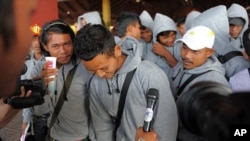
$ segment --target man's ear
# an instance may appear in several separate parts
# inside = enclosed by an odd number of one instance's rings
[[[214,53],[215,52],[213,48],[210,49],[209,47],[207,50],[207,58],[212,56]]]
[[[131,24],[129,25],[128,26],[126,32],[128,33],[129,31],[129,33],[133,32],[133,25]]]
[[[114,56],[117,57],[121,56],[122,52],[122,48],[118,45],[116,45],[114,49]]]

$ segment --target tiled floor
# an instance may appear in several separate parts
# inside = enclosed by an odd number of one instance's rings
[[[8,125],[1,129],[0,130],[0,136],[2,139],[2,141],[19,141],[21,135],[21,131],[22,117],[22,112],[19,112],[19,113]]]

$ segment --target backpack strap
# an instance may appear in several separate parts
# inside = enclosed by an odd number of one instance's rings
[[[127,74],[122,88],[120,97],[119,102],[118,110],[117,115],[115,119],[115,126],[113,132],[113,137],[114,141],[116,140],[116,134],[117,130],[120,125],[121,119],[123,112],[124,107],[127,94],[128,89],[130,85],[131,81],[136,70],[137,69],[135,69],[131,71]]]
[[[71,84],[75,73],[78,65],[75,65],[77,66],[73,66],[75,67],[71,69],[68,74],[65,82],[65,88],[63,88],[60,95],[57,103],[54,109],[54,111],[52,115],[51,121],[48,128],[48,133],[46,139],[46,141],[49,141],[50,137],[50,131],[56,120],[62,107],[65,100],[66,100],[65,98],[67,95]]]
[[[220,55],[217,57],[219,61],[223,64],[225,63],[234,57],[239,56],[243,56],[242,52],[238,51],[232,51],[230,52],[229,52],[224,55]]]
[[[177,94],[177,97],[181,95],[179,94],[182,94],[183,91],[188,84],[196,78],[210,71],[212,70],[210,70],[208,71],[197,74],[194,74],[192,75],[181,85],[176,94]]]

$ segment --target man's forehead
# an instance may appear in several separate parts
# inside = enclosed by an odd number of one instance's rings
[[[105,54],[100,54],[96,56],[92,59],[87,61],[83,60],[82,61],[83,64],[86,65],[87,69],[88,67],[90,71],[91,69],[94,70],[99,69],[108,64],[108,59],[111,57]]]

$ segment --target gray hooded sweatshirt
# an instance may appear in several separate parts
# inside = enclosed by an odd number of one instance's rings
[[[230,87],[229,84],[224,75],[225,74],[225,70],[221,64],[215,56],[214,55],[210,57],[209,57],[206,62],[202,65],[198,67],[188,70],[184,69],[183,66],[182,62],[179,62],[175,68],[176,69],[172,78],[174,82],[174,87],[173,91],[174,95],[177,95],[177,92],[178,90],[189,77],[191,77],[191,75],[196,74],[205,73],[201,75],[192,80],[189,84],[185,87],[180,95],[184,93],[194,84],[198,82],[204,81],[208,81],[217,82],[222,84],[228,87]]]
[[[117,116],[118,107],[121,89],[123,85],[127,73],[135,69],[137,69],[133,77],[128,90],[124,108],[120,126],[118,128],[116,135],[116,141],[134,141],[135,137],[136,129],[141,126],[143,126],[145,112],[147,107],[146,94],[150,88],[154,88],[159,90],[159,97],[154,112],[154,122],[152,128],[156,131],[160,141],[165,141],[166,139],[170,141],[176,141],[178,121],[177,111],[175,103],[169,84],[168,80],[164,72],[154,64],[146,60],[142,61],[141,58],[140,53],[135,53],[135,55],[130,54],[127,50],[123,50],[123,53],[127,55],[127,57],[121,68],[117,71],[111,79],[106,79],[95,76],[92,80],[90,87],[90,106],[91,116],[96,137],[97,141],[112,141],[112,138],[114,127],[113,117]],[[122,47],[123,49],[129,47]]]
[[[88,95],[87,88],[91,75],[80,62],[80,60],[77,61],[78,65],[76,71],[69,89],[67,96],[68,101],[64,101],[63,105],[60,111],[56,121],[52,127],[50,132],[50,136],[56,140],[65,141],[73,141],[86,138],[91,130],[89,128],[89,124],[88,113],[86,109],[86,100]],[[72,61],[67,64],[60,67],[58,74],[56,77],[56,85],[57,93],[56,98],[51,96],[51,111],[53,112],[62,90],[63,90],[64,78],[66,81],[66,78],[69,72],[73,67]],[[34,73],[40,72],[43,65],[36,65],[38,66],[34,69]],[[50,122],[50,118],[48,124],[48,126]],[[92,133],[90,136],[93,137]],[[51,119],[52,113],[50,117]],[[40,62],[43,63],[45,62]],[[64,73],[64,77],[63,76]]]
[[[85,19],[87,24],[102,24],[102,20],[98,11],[91,11],[93,12],[88,12],[83,14],[80,16],[79,16],[77,20],[79,29],[83,27],[83,25],[81,23],[82,18],[83,18]]]
[[[150,29],[151,31],[153,27],[153,19],[149,13],[145,10],[143,10],[141,14],[139,16],[140,20],[142,25]]]
[[[187,16],[185,22],[185,26],[187,32],[191,27],[191,25],[194,19],[201,14],[199,11],[191,11]]]
[[[237,17],[243,18],[245,21],[245,23],[242,30],[239,35],[236,39],[231,37],[230,38],[230,42],[232,47],[233,47],[237,50],[242,51],[244,50],[242,40],[243,35],[244,31],[248,28],[249,21],[247,12],[245,8],[238,4],[235,3],[233,4],[228,8],[227,13],[228,18],[232,18]]]
[[[165,58],[156,54],[152,51],[152,46],[153,42],[156,42],[156,38],[158,34],[164,31],[176,31],[177,33],[177,29],[176,25],[172,19],[167,16],[157,13],[154,20],[153,29],[153,41],[151,44],[147,43],[148,44],[143,43],[143,47],[144,51],[143,52],[143,59],[145,59],[151,61],[157,65],[170,77],[172,76],[172,69],[169,65],[169,64]],[[180,44],[179,44],[172,47],[164,47],[178,60],[180,60]]]
[[[239,50],[237,49],[231,45],[229,38],[229,25],[226,6],[222,5],[221,5],[214,7],[207,10],[202,13],[197,17],[193,20],[193,22],[191,26],[203,25],[208,27],[214,31],[216,36],[215,37],[215,41],[214,45],[215,53],[216,56],[220,55],[224,55],[229,52],[231,51],[235,51]],[[223,66],[225,67],[226,73],[227,74],[225,74],[227,78],[231,77],[232,75],[248,67],[250,67],[250,62],[246,60],[243,56],[237,56],[224,63]]]
[[[126,36],[122,38],[118,41],[118,43],[117,44],[121,46],[123,50],[127,52],[129,55],[136,56],[140,56],[141,58],[143,51],[142,44],[141,42],[137,42],[139,41],[135,38],[131,36]]]

